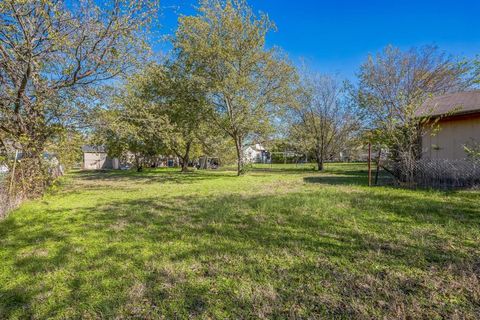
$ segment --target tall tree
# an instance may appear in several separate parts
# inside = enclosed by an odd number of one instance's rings
[[[169,130],[165,132],[163,139],[166,145],[180,160],[182,172],[187,172],[192,152],[200,147],[200,141],[203,137],[201,132],[205,124],[206,110],[207,104],[204,89],[199,82],[192,79],[189,66],[185,64],[180,59],[166,63],[166,66],[159,65],[155,65],[149,68],[146,73],[147,80],[143,86],[143,91],[146,92],[145,98],[149,101],[155,104],[155,111],[158,116],[162,116],[166,118],[169,124]]]
[[[95,143],[105,145],[110,156],[120,158],[127,161],[133,160],[138,172],[152,159],[166,151],[165,144],[163,140],[165,133],[169,131],[169,125],[168,120],[163,116],[156,114],[156,106],[145,98],[142,85],[145,80],[142,74],[135,74],[114,94],[108,109],[100,109],[95,113],[95,117],[92,121],[92,126],[94,129],[93,140]]]
[[[379,133],[383,143],[388,146],[394,161],[405,164],[403,170],[409,177],[413,169],[411,165],[421,154],[418,141],[423,133],[422,128],[428,120],[427,118],[420,119],[417,112],[427,99],[433,96],[453,91],[463,90],[471,85],[471,65],[466,62],[460,61],[431,46],[405,51],[389,46],[375,56],[370,56],[366,62],[362,64],[359,74],[359,88],[357,96],[360,107],[366,112],[370,128]]]
[[[113,78],[121,74],[131,67],[134,59],[143,47],[140,34],[151,18],[155,5],[154,1],[146,0],[110,0],[100,7],[94,0],[84,0],[67,5],[65,0],[5,0],[0,3],[0,148],[5,149],[7,144],[13,144],[22,151],[26,167],[31,171],[30,175],[41,175],[41,155],[44,151],[46,142],[60,130],[74,121],[74,117],[86,106],[87,97],[96,84]]]
[[[191,79],[185,65],[181,65],[180,61],[175,61],[162,64],[150,64],[140,72],[130,77],[116,98],[109,111],[103,112],[102,121],[97,122],[97,137],[109,147],[111,155],[119,156],[128,152],[135,154],[137,167],[141,167],[142,159],[162,153],[172,153],[179,158],[182,172],[186,172],[193,152],[200,149],[200,144],[205,128],[205,114],[206,102],[204,90],[197,83]]]
[[[346,146],[348,142],[359,128],[358,115],[346,98],[345,86],[333,77],[326,75],[310,75],[306,74],[303,78],[301,90],[298,95],[299,99],[297,104],[291,110],[290,118],[293,122],[291,128],[291,138],[301,145],[305,151],[313,151],[316,157],[319,172],[324,169],[324,161],[335,154],[341,152]]]
[[[267,33],[275,27],[266,15],[255,15],[244,0],[202,0],[197,16],[184,16],[179,19],[179,25],[174,42],[179,57],[189,62],[196,80],[201,82],[207,90],[209,101],[212,107],[209,113],[213,122],[231,137],[235,145],[237,156],[237,167],[238,175],[243,174],[243,146],[251,134],[263,134],[269,126],[269,121],[276,108],[289,102],[292,83],[296,78],[295,70],[282,58],[277,49],[265,49],[265,40]]]

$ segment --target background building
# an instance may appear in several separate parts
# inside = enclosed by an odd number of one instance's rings
[[[82,169],[87,170],[115,169],[120,169],[120,163],[118,158],[110,158],[107,153],[105,146],[95,146],[87,145],[82,147],[83,156],[83,160]]]
[[[480,142],[480,91],[471,91],[451,94],[434,98],[426,102],[419,111],[417,115],[432,117],[432,121],[426,124],[426,132],[422,137],[422,158],[430,160],[462,160],[466,158],[465,145]],[[439,122],[430,128],[434,118]]]

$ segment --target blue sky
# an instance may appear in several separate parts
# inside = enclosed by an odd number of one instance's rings
[[[283,48],[294,62],[299,63],[303,58],[315,70],[320,72],[337,73],[342,77],[353,78],[359,66],[369,53],[376,53],[389,43],[405,49],[415,46],[434,44],[452,54],[470,57],[480,54],[480,0],[422,0],[369,0],[361,1],[345,0],[341,1],[305,0],[249,0],[255,11],[266,12],[277,25],[278,31],[270,34],[267,40],[268,46],[277,45]],[[175,30],[178,14],[193,14],[197,0],[161,0],[162,12],[160,17],[161,33],[168,34]]]

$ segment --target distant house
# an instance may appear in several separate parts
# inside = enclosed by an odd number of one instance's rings
[[[423,136],[421,142],[423,159],[432,160],[462,160],[466,158],[464,145],[474,142],[480,142],[480,91],[473,91],[469,92],[463,92],[445,95],[430,99],[417,111],[417,115],[421,117],[429,117],[438,120],[438,132],[432,132],[431,126],[426,125],[426,132]]]
[[[244,161],[247,163],[269,163],[270,161],[270,155],[268,151],[261,145],[260,144],[256,144],[246,148],[244,151]]]
[[[351,146],[341,151],[331,159],[334,161],[345,162],[352,162],[350,161],[359,162],[364,162],[368,161],[368,148],[364,145],[359,145],[355,146]]]
[[[119,169],[120,167],[119,158],[112,158],[108,156],[105,146],[95,146],[87,145],[82,147],[83,157],[83,161],[82,168],[85,170],[90,170],[113,169]]]
[[[171,168],[173,167],[177,167],[180,165],[180,161],[178,157],[170,156],[164,156],[166,157],[161,156],[162,162],[161,160],[160,167],[167,167]]]

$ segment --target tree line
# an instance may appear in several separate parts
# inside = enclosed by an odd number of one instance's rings
[[[51,178],[44,160],[45,152],[55,153],[62,163],[74,162],[81,143],[88,139],[106,145],[111,155],[133,154],[137,168],[157,154],[173,154],[180,159],[182,171],[187,171],[191,160],[201,154],[228,155],[235,159],[238,175],[245,173],[244,148],[247,143],[276,139],[287,141],[290,148],[313,156],[321,171],[325,160],[348,147],[368,140],[393,151],[391,157],[396,160],[419,157],[418,142],[423,126],[416,112],[426,99],[438,94],[469,89],[478,84],[480,63],[449,55],[434,46],[403,50],[390,46],[375,55],[370,55],[358,70],[356,83],[344,81],[335,75],[319,74],[295,66],[281,48],[266,46],[266,38],[277,28],[267,15],[255,13],[245,0],[201,0],[195,15],[179,17],[177,31],[168,39],[173,49],[162,60],[149,54],[152,36],[151,29],[157,25],[158,1],[111,0],[100,6],[92,0],[83,0],[69,6],[62,0],[5,0],[0,3],[0,156],[7,165],[12,166],[11,150],[21,150],[22,156],[15,179],[28,197],[41,194]]]

